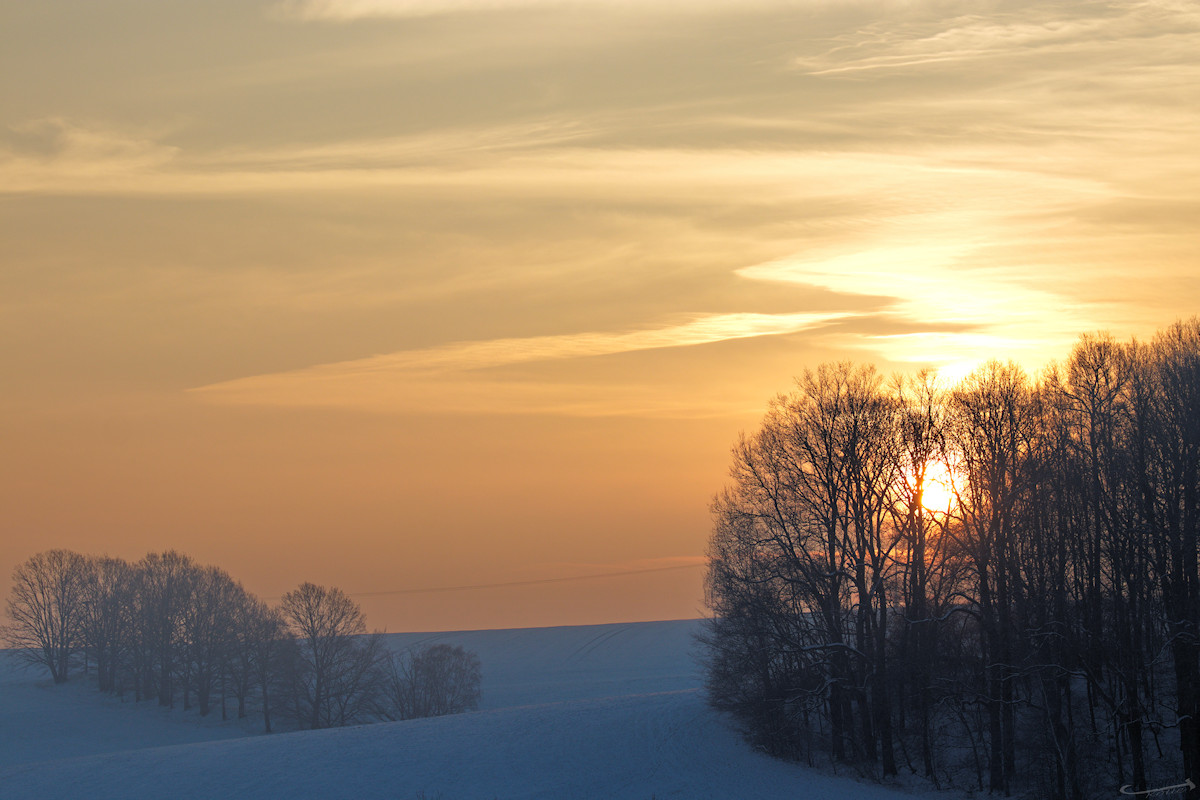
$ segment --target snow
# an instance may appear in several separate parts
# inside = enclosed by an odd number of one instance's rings
[[[697,621],[668,622],[434,634],[393,634],[388,642],[397,649],[434,641],[459,644],[479,654],[485,671],[481,711],[448,717],[320,731],[257,736],[255,721],[220,723],[218,712],[206,719],[150,704],[120,703],[77,682],[56,688],[40,675],[0,669],[0,797],[7,799],[73,796],[96,798],[422,798],[858,798],[880,800],[913,796],[888,788],[835,777],[767,758],[748,747],[721,716],[705,705],[692,652]]]
[[[389,645],[396,649],[439,643],[463,646],[479,655],[484,673],[481,709],[495,709],[530,704],[699,688],[703,680],[694,653],[694,639],[700,624],[698,620],[427,634],[393,634],[388,637]]]
[[[11,766],[55,759],[139,749],[160,745],[184,744],[245,736],[259,729],[252,725],[243,730],[236,724],[220,725],[219,708],[214,718],[201,720],[197,714],[159,708],[156,702],[124,703],[96,691],[75,676],[67,685],[55,686],[46,673],[24,669],[9,652],[0,659],[0,776]],[[7,780],[0,777],[0,798],[8,800]]]

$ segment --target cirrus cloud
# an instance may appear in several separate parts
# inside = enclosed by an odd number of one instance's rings
[[[455,343],[427,349],[404,351],[278,373],[253,376],[191,389],[194,394],[211,403],[242,405],[335,407],[392,413],[509,413],[602,416],[618,414],[690,416],[725,413],[733,410],[721,399],[668,397],[648,386],[543,381],[506,373],[504,368],[534,362],[571,360],[667,348],[690,347],[733,340],[796,333],[850,316],[836,313],[754,314],[704,314],[676,324],[623,332],[594,332]]]

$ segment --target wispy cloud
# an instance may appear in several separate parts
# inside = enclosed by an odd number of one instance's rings
[[[646,414],[710,414],[730,411],[720,399],[664,397],[651,387],[538,381],[489,371],[526,363],[577,359],[665,348],[689,347],[739,339],[786,334],[808,330],[848,315],[831,313],[761,314],[703,315],[678,324],[625,332],[591,332],[549,336],[455,343],[428,349],[406,351],[211,384],[190,391],[206,400],[220,403],[291,406],[328,406],[398,413],[429,412],[554,413],[573,415]]]
[[[659,50],[622,39],[608,56],[646,79],[648,90],[633,92],[596,74],[597,50],[516,48],[489,26],[520,27],[527,14],[448,20],[427,26],[452,44],[455,56],[413,68],[370,58],[321,88],[328,101],[365,83],[426,87],[405,97],[422,99],[453,86],[435,123],[420,114],[376,118],[373,106],[362,126],[308,127],[302,142],[288,128],[205,141],[200,137],[58,117],[15,124],[0,136],[0,193],[183,197],[240,195],[255,203],[318,206],[331,197],[345,210],[323,258],[340,265],[329,287],[347,287],[341,299],[321,283],[303,293],[304,310],[387,302],[399,306],[435,284],[449,320],[463,288],[521,271],[530,280],[498,284],[498,292],[525,291],[535,281],[555,282],[553,297],[585,306],[589,257],[612,283],[671,264],[680,280],[729,285],[732,272],[771,295],[771,286],[816,287],[866,305],[886,304],[894,319],[930,328],[887,335],[849,328],[836,342],[905,362],[947,364],[970,352],[1055,353],[1076,331],[1135,316],[1115,307],[1124,297],[1155,292],[1144,284],[1119,290],[1079,276],[1085,267],[1118,276],[1134,258],[1153,263],[1154,274],[1183,280],[1194,270],[1178,237],[1187,232],[1200,182],[1194,157],[1200,16],[1194,4],[1169,2],[1057,3],[947,15],[937,3],[835,4],[780,2],[777,7],[805,5],[814,30],[780,44],[771,13],[745,23],[755,36],[720,43],[683,34],[712,31],[690,19]],[[684,323],[678,329],[497,340],[382,356],[304,372],[306,381],[418,373],[459,381],[479,365],[515,364],[662,347],[653,337],[707,340],[708,333]],[[608,6],[600,0],[296,0],[277,7],[298,18],[331,20],[538,6]],[[337,74],[354,35],[381,52],[422,25],[398,26],[377,40],[379,29],[288,28],[284,33],[338,39],[317,65]],[[221,277],[265,298],[295,297],[302,285],[257,262]],[[787,309],[745,295],[723,305],[677,303],[665,294],[655,312]],[[521,402],[568,402],[578,387],[532,389],[502,388]],[[594,257],[598,246],[635,250],[637,265]],[[546,84],[536,103],[511,89],[523,78]],[[648,318],[648,291],[625,293],[646,305],[607,326]],[[561,26],[570,41],[609,42],[573,23]],[[269,72],[314,62],[287,49],[288,58],[268,60]],[[420,207],[420,218],[373,212],[394,202],[395,209]],[[484,62],[461,57],[481,41],[492,45]],[[629,14],[677,5],[651,2],[618,7]],[[734,8],[733,0],[705,0],[699,6]],[[650,404],[635,391],[619,403]],[[529,35],[545,44],[553,25]],[[970,332],[937,328],[968,321]],[[379,338],[351,350],[371,353]]]
[[[511,9],[577,7],[650,12],[667,9],[675,11],[693,11],[710,7],[744,7],[749,3],[755,5],[799,5],[798,0],[282,0],[272,9],[277,15],[308,21],[346,21],[359,19],[420,17],[467,12],[495,11]]]
[[[1048,357],[1065,352],[1079,332],[1102,325],[1103,311],[1098,305],[1072,304],[1033,268],[989,267],[986,247],[988,223],[999,225],[999,220],[980,220],[972,227],[980,238],[956,235],[952,214],[940,221],[947,232],[940,236],[928,235],[924,243],[894,244],[820,256],[806,254],[741,268],[736,273],[748,279],[821,286],[841,293],[870,292],[895,298],[888,314],[928,329],[882,334],[856,332],[839,335],[836,340],[843,346],[871,351],[895,362],[931,365],[948,374],[961,375],[978,363],[994,357],[1015,359],[1036,370]],[[936,217],[917,225],[925,233],[938,226]]]
[[[409,351],[338,364],[328,368],[339,374],[399,370],[429,372],[483,369],[525,362],[589,357],[652,349],[701,345],[734,339],[791,333],[829,321],[834,315],[813,313],[779,314],[736,313],[702,316],[679,325],[619,333],[595,332],[550,336],[458,343],[420,351]]]
[[[84,125],[59,117],[48,117],[10,125],[0,129],[0,181],[4,185],[0,192],[29,190],[59,181],[69,180],[74,186],[109,186],[127,176],[153,173],[171,164],[179,155],[179,149],[158,141],[161,132],[136,132],[104,126]]]
[[[274,9],[277,14],[307,21],[320,20],[343,21],[368,18],[406,17],[428,16],[467,11],[485,11],[528,7],[564,5],[563,0],[286,0],[277,4]]]
[[[587,134],[577,123],[549,120],[443,130],[422,134],[260,148],[232,147],[196,152],[162,142],[163,131],[147,132],[87,124],[56,117],[32,120],[0,130],[0,193],[45,193],[180,194],[273,192],[305,187],[312,189],[364,188],[436,182],[438,173],[453,184],[463,170],[481,168],[514,154],[535,152],[567,144]]]
[[[835,37],[835,46],[825,52],[798,56],[794,64],[814,76],[876,72],[893,73],[1000,59],[1038,63],[1042,68],[1056,63],[1064,69],[1076,69],[1079,61],[1119,62],[1132,52],[1138,60],[1145,61],[1147,44],[1153,41],[1159,60],[1186,53],[1200,29],[1200,11],[1194,3],[1150,0],[1104,4],[1049,3],[1008,13],[965,13],[948,16],[927,4],[914,3],[903,13]],[[1028,70],[1019,70],[1012,76],[996,75],[996,80],[1029,79]]]
[[[91,128],[56,120],[47,124],[56,136],[45,154],[13,136],[0,143],[0,192],[110,194],[246,194],[309,191],[377,190],[436,187],[502,192],[512,196],[614,196],[697,197],[696,191],[733,190],[757,194],[759,199],[789,202],[849,196],[885,204],[909,198],[903,205],[939,203],[933,192],[955,191],[968,183],[979,191],[1002,191],[1006,198],[1071,193],[1095,179],[1063,174],[1064,169],[1039,170],[1036,165],[1004,164],[993,153],[977,148],[954,148],[939,152],[889,153],[803,149],[755,149],[680,147],[635,147],[583,142],[591,133],[584,125],[550,122],[441,130],[429,134],[327,143],[193,152],[136,134]]]
[[[775,150],[749,151],[587,146],[593,132],[587,125],[548,121],[326,144],[230,149],[193,156],[149,139],[90,130],[58,121],[48,127],[47,144],[15,142],[0,167],[7,190],[185,194],[388,191],[418,197],[436,189],[447,197],[502,198],[507,202],[586,197],[608,204],[652,201],[687,207],[718,197],[809,209],[792,222],[793,234],[775,237],[772,248],[792,255],[730,270],[743,279],[823,288],[839,294],[893,298],[890,313],[902,320],[929,324],[968,323],[987,326],[969,334],[932,331],[879,336],[855,331],[835,340],[840,346],[864,348],[898,362],[960,364],[968,353],[1008,353],[1032,361],[1064,346],[1080,330],[1104,324],[1096,306],[1063,307],[1063,287],[1052,285],[1053,259],[1041,263],[1048,222],[1112,198],[1112,183],[1073,172],[1069,156],[1008,164],[981,146],[904,154]],[[224,384],[212,394],[227,400],[271,396],[276,403],[361,404],[362,386],[371,382],[389,404],[395,402],[389,376],[457,372],[534,361],[575,358],[792,332],[813,323],[812,315],[724,314],[657,329],[462,343],[427,350],[409,351]],[[513,396],[512,405],[531,408],[571,406],[578,387],[534,391],[526,386],[499,389]],[[611,386],[602,407],[646,407],[655,403],[637,391],[621,398]],[[1057,248],[1083,235],[1055,232]],[[595,413],[595,402],[588,400],[584,413]]]
[[[594,132],[576,120],[544,118],[525,122],[445,129],[420,134],[329,142],[311,145],[282,146],[270,149],[230,148],[206,154],[195,160],[195,167],[218,170],[311,171],[349,169],[361,170],[442,165],[448,163],[457,165],[479,159],[503,157],[507,154],[561,147],[589,136]]]

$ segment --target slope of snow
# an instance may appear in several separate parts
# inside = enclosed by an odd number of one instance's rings
[[[414,798],[796,798],[853,797],[871,800],[906,796],[889,789],[826,776],[754,753],[703,700],[697,669],[689,654],[696,621],[436,634],[399,634],[389,638],[396,649],[439,640],[476,650],[485,668],[484,711],[449,717],[269,736],[247,735],[253,728],[204,720],[148,705],[120,704],[80,686],[53,687],[19,672],[0,675],[0,797],[8,799],[81,796],[93,798]]]
[[[388,644],[395,650],[437,643],[459,645],[478,654],[483,668],[481,709],[495,709],[528,704],[697,688],[702,684],[702,673],[693,655],[695,634],[699,631],[699,620],[423,634],[390,634]]]
[[[441,642],[460,645],[479,654],[483,668],[482,710],[539,703],[695,688],[700,685],[699,670],[690,654],[698,620],[626,624],[440,633],[387,634],[387,644],[396,650]],[[76,676],[65,686],[55,686],[42,670],[25,670],[10,653],[0,652],[0,768],[17,764],[175,744],[182,744],[258,734],[260,727],[257,718],[221,723],[218,710],[204,720],[194,711],[160,709],[154,701],[121,703],[112,697],[100,694]]]
[[[697,689],[678,692],[565,702],[423,720],[161,748],[18,767],[0,774],[6,798],[60,796],[214,798],[218,797],[477,798],[738,798],[779,798],[851,796],[868,800],[896,797],[894,791],[816,775],[800,767],[774,761],[749,750],[705,706]]]
[[[195,713],[159,708],[155,702],[123,703],[99,692],[76,677],[67,685],[55,686],[42,670],[26,669],[10,653],[0,651],[0,770],[11,765],[144,748],[151,746],[190,743],[245,736],[258,730],[255,725],[221,724],[219,711],[203,720]],[[4,785],[0,780],[0,798],[5,797]]]

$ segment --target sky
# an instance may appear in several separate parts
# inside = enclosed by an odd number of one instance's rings
[[[833,359],[872,362],[884,373],[933,367],[952,380],[988,358],[1013,359],[1032,371],[1066,354],[1080,332],[1142,337],[1200,308],[1200,7],[1192,2],[948,2],[944,0],[105,0],[0,0],[0,592],[16,564],[51,546],[133,558],[170,547],[222,567],[269,600],[305,581],[338,586],[360,599],[371,626],[398,632],[689,618],[703,614],[702,580],[711,498],[726,483],[731,444],[803,370]]]

